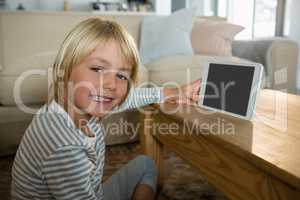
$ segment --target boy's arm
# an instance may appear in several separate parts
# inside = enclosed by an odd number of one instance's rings
[[[114,112],[120,112],[131,109],[137,108],[154,103],[162,103],[164,100],[164,88],[162,87],[155,87],[151,88],[137,88],[131,89],[127,97],[123,103],[119,106],[114,109]]]
[[[196,104],[199,98],[200,84],[202,80],[198,79],[186,85],[184,85],[178,88],[179,87],[168,88],[170,87],[164,87],[142,88],[135,88],[130,91],[124,103],[116,108],[112,112],[121,112],[126,110],[140,107],[154,103],[162,103],[167,101],[171,103],[181,103],[193,105]]]
[[[92,186],[91,173],[94,165],[88,158],[86,154],[82,149],[78,148],[73,148],[69,149],[65,149],[51,155],[44,163],[42,172],[51,194],[55,199],[65,200],[69,199],[84,200],[93,200],[97,199],[97,197]]]

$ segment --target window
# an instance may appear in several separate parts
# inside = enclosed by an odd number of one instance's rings
[[[275,36],[276,26],[276,22],[277,4],[277,0],[255,0],[254,7],[253,31],[253,37],[270,37]]]
[[[292,0],[172,0],[172,5],[178,9],[184,7],[197,7],[197,16],[213,16],[226,17],[229,22],[243,26],[245,28],[242,32],[237,35],[236,39],[250,39],[254,38],[265,37],[282,36],[284,33],[284,16],[288,14],[285,10],[285,6],[287,2]],[[180,5],[181,7],[177,8],[179,7],[175,5]]]
[[[239,39],[249,39],[253,37],[253,22],[254,4],[254,0],[240,1],[242,0],[228,0],[227,3],[228,1],[227,17],[228,21],[232,23],[241,25],[241,26],[245,27],[245,28],[242,32],[238,34],[236,38]]]
[[[238,34],[238,39],[246,39],[262,37],[271,37],[276,35],[279,36],[283,35],[283,31],[284,25],[283,23],[286,0],[249,0],[245,1],[237,0],[217,0],[216,15],[223,17],[227,17],[229,22],[241,25],[245,27],[245,30]]]
[[[290,35],[291,19],[293,19],[296,17],[294,16],[292,15],[291,10],[292,8],[293,10],[296,8],[292,7],[294,8],[291,7],[295,5],[292,5],[292,0],[284,0],[286,1],[284,17],[284,26],[283,35],[287,36]],[[294,10],[294,15],[295,15],[296,12]],[[300,82],[300,77],[299,80]]]

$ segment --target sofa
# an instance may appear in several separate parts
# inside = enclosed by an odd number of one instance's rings
[[[64,12],[26,12],[18,11],[12,12],[0,11],[0,156],[16,153],[15,152],[22,137],[36,110],[47,101],[48,75],[48,70],[52,65],[57,52],[61,43],[69,30],[80,21],[92,17],[99,17],[116,21],[122,24],[130,33],[139,46],[140,28],[141,21],[146,14],[121,14],[111,13],[103,14]],[[161,86],[175,81],[181,85],[201,77],[201,68],[204,62],[208,60],[244,62],[259,62],[265,65],[265,79],[264,87],[279,89],[287,88],[287,92],[296,92],[296,72],[298,49],[296,42],[282,38],[270,38],[266,39],[243,41],[233,41],[232,48],[233,56],[195,55],[174,55],[160,58],[139,68],[139,83],[151,82]],[[107,128],[106,145],[118,144],[137,140],[139,111],[133,110],[112,115],[103,122]],[[21,104],[14,97],[14,88],[17,84],[21,84],[21,90],[17,92],[27,108],[33,109],[31,113],[26,113],[20,109]],[[123,127],[124,121],[134,124],[136,128],[131,127]],[[112,122],[119,122],[121,128],[111,127]],[[29,70],[35,70],[36,74],[25,74]],[[211,20],[224,20],[217,18],[211,18]],[[27,76],[22,81],[21,77]]]

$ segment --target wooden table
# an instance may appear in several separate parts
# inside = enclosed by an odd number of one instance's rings
[[[229,199],[246,200],[295,200],[300,199],[300,96],[293,95],[271,90],[262,90],[258,97],[256,115],[252,122],[243,120],[217,113],[211,113],[198,107],[170,104],[158,104],[145,107],[142,117],[142,126],[141,141],[144,152],[149,155],[155,160],[160,172],[159,179],[159,185],[163,185],[163,159],[162,154],[164,146],[173,151],[207,178],[209,182],[225,194]]]

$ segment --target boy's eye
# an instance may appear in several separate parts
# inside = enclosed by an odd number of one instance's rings
[[[103,67],[99,66],[97,66],[89,68],[93,71],[98,72],[103,72],[104,71]]]
[[[121,80],[128,80],[128,79],[125,75],[121,74],[117,74],[117,77]]]
[[[94,66],[90,68],[91,70],[97,72],[97,73],[101,73],[105,72],[105,68],[101,66]],[[118,79],[123,80],[128,80],[129,79],[126,75],[119,73],[116,75]]]

